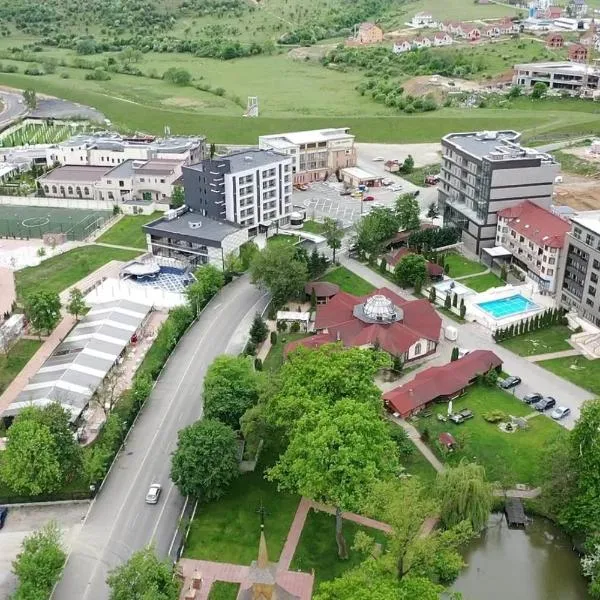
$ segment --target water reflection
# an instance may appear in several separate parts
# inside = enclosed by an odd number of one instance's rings
[[[468,565],[451,588],[462,593],[465,600],[588,600],[587,583],[581,572],[578,556],[573,552],[568,537],[547,520],[536,517],[526,530],[508,528],[503,513],[493,513],[490,518],[487,529],[481,536],[470,543],[463,554]]]

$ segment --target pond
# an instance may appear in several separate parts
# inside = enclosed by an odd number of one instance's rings
[[[473,540],[464,551],[463,556],[468,565],[455,582],[451,589],[462,593],[465,600],[522,600],[588,600],[587,583],[581,572],[578,556],[573,550],[569,538],[549,521],[540,517],[535,517],[527,529],[508,529],[503,513],[492,513],[486,531],[478,538]]]

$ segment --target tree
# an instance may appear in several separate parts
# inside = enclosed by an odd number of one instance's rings
[[[414,283],[414,287],[413,291],[416,296],[417,294],[417,296],[421,294],[422,284],[423,284],[423,280],[419,278],[420,279],[416,279]]]
[[[124,370],[120,365],[115,365],[106,375],[96,390],[93,397],[94,402],[103,412],[106,418],[111,413],[120,398],[123,391],[123,382]]]
[[[229,485],[239,474],[239,470],[237,457],[238,447],[236,436],[232,428],[218,421],[205,418],[184,429],[179,431],[177,448],[172,456],[171,473],[171,478],[183,495],[191,496],[202,502],[206,502],[220,498],[224,493]]]
[[[216,358],[208,369],[204,381],[203,399],[204,403],[204,414],[206,418],[218,420],[236,430],[240,429],[240,419],[246,411],[258,402],[258,380],[250,362],[249,358],[223,355]]]
[[[463,459],[458,466],[448,468],[437,475],[436,489],[441,502],[441,509],[440,514],[442,521],[447,528],[453,527],[464,521],[468,521],[471,525],[473,531],[477,532],[484,528],[487,522],[492,505],[493,497],[491,485],[487,481],[485,475],[485,469],[481,466],[474,463],[468,463]]]
[[[40,333],[44,331],[50,333],[60,320],[60,311],[61,305],[58,293],[45,290],[41,290],[32,292],[25,298],[24,306],[26,315],[33,328]]]
[[[432,220],[432,221],[439,217],[439,211],[436,203],[435,202],[431,202],[428,206],[428,211],[426,215],[426,217]]]
[[[373,258],[380,252],[382,243],[395,235],[398,230],[398,219],[395,212],[388,208],[374,208],[355,225],[356,239],[356,245],[361,252],[368,254]]]
[[[36,91],[32,89],[28,89],[23,91],[23,98],[28,109],[33,110],[37,107],[37,98]]]
[[[414,169],[414,160],[410,153],[404,161],[400,169],[401,173],[406,174],[411,174]]]
[[[157,558],[153,547],[148,547],[132,554],[128,561],[109,572],[107,579],[107,583],[110,589],[110,600],[177,600],[179,593],[177,580],[173,576],[172,564],[167,560],[162,561]]]
[[[518,85],[513,85],[510,89],[507,95],[508,99],[514,99],[520,97],[522,94],[522,87]]]
[[[534,99],[541,99],[545,97],[547,92],[548,87],[545,83],[541,82],[536,82],[532,89],[531,97]]]
[[[398,467],[394,445],[390,438],[388,430],[378,411],[361,399],[345,398],[332,405],[324,405],[314,414],[304,414],[295,427],[289,444],[275,466],[268,470],[268,478],[278,483],[279,488],[306,496],[314,500],[336,506],[336,537],[339,557],[345,559],[348,555],[342,528],[342,510],[357,511],[363,506],[369,490],[376,481],[388,479],[397,473]]]
[[[260,313],[256,313],[251,326],[249,334],[252,342],[257,345],[265,341],[268,335],[269,331],[268,327]]]
[[[142,59],[143,55],[141,51],[131,47],[128,47],[119,53],[119,58],[123,64],[128,65],[132,63],[138,63]]]
[[[409,194],[403,194],[398,197],[395,204],[395,210],[396,212],[398,225],[401,230],[407,230],[418,229],[420,225],[419,214],[420,216],[420,207],[418,201],[413,194],[407,193]]]
[[[33,532],[23,540],[22,549],[13,562],[13,570],[19,581],[15,594],[11,597],[15,600],[35,600],[50,597],[53,587],[58,580],[60,576],[66,557],[61,540],[61,532],[56,522],[49,522],[40,529]]]
[[[182,68],[172,67],[165,71],[162,78],[167,81],[176,85],[182,86],[186,86],[190,84],[191,80],[191,74],[186,70]]]
[[[208,302],[224,285],[224,276],[222,272],[213,265],[208,264],[197,269],[194,274],[196,281],[185,288],[185,294],[190,307],[198,317],[199,312]]]
[[[394,270],[394,278],[397,283],[404,287],[412,286],[417,280],[424,281],[427,277],[427,265],[423,256],[415,254],[408,254],[399,261]]]
[[[323,224],[323,235],[329,248],[331,248],[333,252],[333,262],[336,263],[336,250],[340,249],[341,247],[344,234],[344,231],[340,224],[337,220],[330,218],[325,218]]]
[[[504,281],[508,280],[507,279],[507,268],[505,263],[503,263],[501,267],[500,278]]]
[[[211,142],[209,150],[210,158],[211,160],[215,158],[214,157],[216,152],[216,146],[213,142],[212,144]]]
[[[276,306],[281,306],[290,299],[298,299],[302,297],[304,292],[304,287],[308,280],[308,271],[306,263],[297,258],[295,249],[291,246],[267,245],[267,247],[256,255],[250,267],[252,281],[268,289],[273,297],[273,301]]]
[[[459,359],[459,349],[458,347],[454,347],[452,348],[451,357],[451,362],[453,362]]]
[[[185,195],[183,186],[179,185],[175,185],[172,192],[170,205],[174,209],[178,208],[184,205],[185,201]]]
[[[72,315],[78,320],[78,316],[82,314],[88,307],[85,302],[83,294],[79,288],[74,288],[70,290],[69,295],[68,302],[66,306],[67,312]]]

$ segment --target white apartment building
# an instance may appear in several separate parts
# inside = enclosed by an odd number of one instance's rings
[[[530,201],[525,201],[517,205],[502,210],[497,213],[498,221],[497,226],[496,245],[501,246],[512,254],[512,263],[542,289],[552,293],[556,292],[556,286],[559,262],[566,235],[571,229],[570,224],[548,210]]]
[[[294,179],[293,184],[303,184],[324,179],[344,168],[356,166],[357,156],[354,140],[354,135],[349,134],[349,128],[330,128],[325,129],[260,136],[259,141],[259,148],[273,151],[290,156],[293,160],[292,166]]]
[[[119,165],[128,160],[175,160],[188,164],[202,160],[205,155],[205,137],[173,137],[169,138],[139,137],[126,138],[118,134],[105,132],[96,134],[83,134],[77,135],[46,150],[46,161],[49,167],[56,164],[78,166],[99,166],[110,167]]]
[[[293,158],[273,151],[250,149],[211,159],[207,159],[197,164],[183,167],[183,175],[186,204],[192,211],[216,220],[225,220],[251,229],[250,235],[257,233],[259,227],[266,228],[273,224],[283,225],[288,223],[292,208],[292,192]]]

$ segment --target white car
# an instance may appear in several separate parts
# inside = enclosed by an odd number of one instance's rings
[[[371,204],[371,208],[385,208],[385,206],[383,203],[379,202],[374,202]]]
[[[403,188],[404,187],[400,184],[396,184],[388,188],[393,192],[397,192],[402,190]]]
[[[160,484],[156,483],[150,484],[150,486],[145,498],[145,502],[148,504],[157,504],[161,493],[162,488]]]
[[[377,157],[372,158],[373,162],[382,162],[386,159],[384,157],[379,156]]]
[[[552,410],[551,417],[556,420],[559,420],[565,417],[570,414],[570,410],[568,407],[560,406]]]
[[[393,184],[393,180],[388,178],[385,178],[382,180],[382,184],[385,186],[389,186]]]

